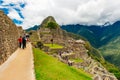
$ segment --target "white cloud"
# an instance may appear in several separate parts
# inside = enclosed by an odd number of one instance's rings
[[[117,1],[113,0],[5,0],[6,5],[7,4],[12,2],[18,4],[22,2],[22,3],[26,3],[26,5],[24,9],[21,9],[22,14],[23,13],[24,18],[23,22],[24,21],[22,25],[24,29],[27,28],[28,28],[34,25],[39,24],[41,23],[43,19],[50,15],[54,16],[56,20],[59,24],[81,24],[94,25],[98,24],[101,25],[108,21],[112,23],[118,20],[120,20],[120,8],[119,10],[120,1],[118,0]],[[12,17],[12,18],[14,17],[19,19],[18,15],[13,11],[8,15]],[[15,13],[16,15],[16,16],[14,15]]]
[[[13,9],[11,9],[8,15],[11,19],[15,19],[23,21],[22,20],[24,19],[21,18],[17,12],[18,11],[16,11]]]
[[[17,3],[24,2],[27,0],[4,0],[4,4],[12,3],[16,3],[15,4]]]

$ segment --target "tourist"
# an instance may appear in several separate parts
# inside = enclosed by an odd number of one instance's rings
[[[22,39],[23,49],[26,48],[26,36],[25,33]]]
[[[26,37],[26,41],[29,42],[30,42],[29,37],[30,37],[27,33]]]
[[[22,46],[22,36],[20,36],[19,40],[18,38],[19,44],[19,48],[23,47]]]

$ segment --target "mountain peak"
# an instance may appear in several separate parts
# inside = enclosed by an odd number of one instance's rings
[[[108,26],[112,24],[110,22],[106,22],[103,26]]]
[[[53,16],[48,16],[46,19],[46,20],[54,22],[56,22]]]
[[[46,27],[49,22],[52,22],[57,24],[54,18],[55,17],[49,16],[46,18],[45,18],[40,26],[41,27]]]

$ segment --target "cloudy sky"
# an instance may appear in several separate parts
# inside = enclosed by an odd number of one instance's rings
[[[17,24],[15,25],[21,26],[25,29],[31,27],[35,25],[40,25],[44,18],[45,18],[48,16],[53,16],[60,25],[73,24],[93,25],[102,25],[107,22],[113,23],[116,21],[120,20],[120,7],[119,9],[120,4],[120,0],[0,0],[0,10],[2,10]]]

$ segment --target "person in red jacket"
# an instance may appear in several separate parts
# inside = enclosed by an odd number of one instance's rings
[[[22,45],[22,36],[20,36],[19,40],[18,38],[19,45],[20,49]]]

